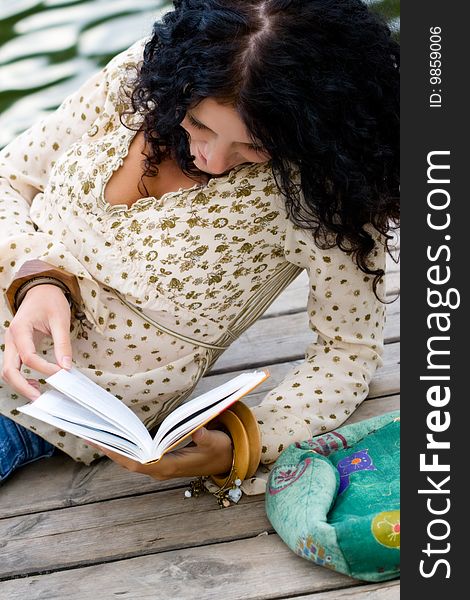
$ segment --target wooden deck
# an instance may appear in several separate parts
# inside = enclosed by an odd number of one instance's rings
[[[265,515],[263,496],[243,497],[239,504],[221,510],[209,494],[193,500],[184,498],[187,481],[156,482],[144,476],[129,473],[106,459],[91,467],[80,466],[64,456],[41,461],[22,468],[0,488],[0,598],[6,600],[140,599],[177,600],[256,600],[294,598],[302,600],[396,600],[400,597],[398,581],[368,585],[317,566],[295,555],[274,532]],[[304,348],[312,339],[305,312],[307,279],[301,275],[278,299],[263,317],[234,344],[200,383],[195,393],[199,393],[233,376],[236,372],[258,366],[268,366],[272,375],[261,390],[250,396],[250,404],[255,405],[268,390],[277,384],[292,366],[302,360]],[[367,399],[347,422],[358,421],[399,407],[400,302],[388,305],[384,365],[376,374]],[[389,260],[387,276],[387,293],[395,296],[399,290],[399,266]]]

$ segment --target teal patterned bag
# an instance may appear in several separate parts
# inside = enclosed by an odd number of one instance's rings
[[[299,555],[318,564],[359,579],[369,581],[388,580],[399,576],[400,542],[400,425],[399,410],[364,421],[345,426],[339,429],[290,446],[280,455],[270,475],[266,495],[266,513],[275,530],[288,546]]]

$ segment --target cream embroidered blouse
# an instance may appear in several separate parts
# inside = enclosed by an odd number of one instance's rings
[[[149,428],[155,425],[188,396],[206,370],[304,268],[308,271],[310,283],[308,310],[311,328],[319,339],[307,347],[305,361],[297,367],[254,409],[262,434],[262,463],[255,477],[243,483],[245,493],[263,493],[267,470],[285,446],[339,426],[367,396],[369,381],[381,361],[384,307],[372,293],[371,282],[340,249],[319,250],[308,233],[294,226],[288,219],[268,164],[241,165],[222,178],[211,179],[207,185],[137,200],[132,206],[107,204],[103,190],[113,171],[121,165],[135,132],[123,126],[118,115],[126,108],[119,90],[131,67],[140,63],[144,39],[116,57],[65,101],[60,108],[17,138],[0,153],[0,282],[3,293],[24,261],[37,257],[78,276],[87,322],[74,324],[72,334],[74,363],[89,377],[127,403]],[[99,455],[82,440],[29,418],[16,410],[25,400],[0,381],[0,412],[38,433],[77,460],[88,464]],[[0,362],[4,351],[3,335],[12,317],[3,301],[0,311]],[[48,360],[55,362],[51,340],[45,340],[40,349]],[[374,258],[376,265],[384,267],[385,252],[379,245]],[[25,369],[34,378],[42,375]]]

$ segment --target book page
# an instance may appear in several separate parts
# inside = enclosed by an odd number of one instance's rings
[[[89,426],[85,426],[54,416],[36,407],[34,402],[23,406],[18,409],[25,414],[27,414],[60,429],[89,440],[129,458],[144,462],[148,459],[148,455],[130,441],[120,436]]]
[[[18,408],[20,411],[73,434],[97,443],[124,455],[144,463],[159,459],[165,452],[183,443],[189,443],[190,434],[213,418],[252,390],[269,376],[269,371],[256,371],[242,374],[223,384],[181,405],[163,420],[157,433],[153,440],[142,422],[125,404],[90,380],[74,367],[71,371],[61,370],[45,380],[56,389],[45,392],[34,402]]]
[[[211,420],[249,392],[255,387],[264,381],[269,375],[269,371],[257,371],[249,373],[244,373],[214,389],[180,406],[163,420],[153,442],[154,446],[153,456],[155,460],[161,457],[165,451],[177,441],[182,441],[183,437],[193,432],[199,427]]]
[[[92,381],[73,367],[70,371],[62,370],[47,378],[46,382],[100,418],[107,421],[121,431],[123,435],[150,452],[152,445],[152,439],[145,426],[140,420],[124,403]]]
[[[75,424],[95,430],[104,431],[120,437],[126,437],[125,433],[122,429],[117,427],[108,420],[96,414],[92,413],[88,409],[77,403],[57,390],[48,390],[39,397],[33,404],[34,410],[37,415],[41,411],[53,416]],[[146,450],[140,440],[131,440],[144,451]]]

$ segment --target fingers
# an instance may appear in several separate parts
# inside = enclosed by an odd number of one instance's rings
[[[122,455],[107,448],[101,446],[96,443],[89,440],[85,439],[86,443],[99,451],[118,464],[122,467],[132,472],[142,472],[142,463]]]
[[[224,472],[230,467],[232,460],[232,444],[230,438],[223,431],[211,430],[203,427],[193,433],[192,438],[197,446],[187,447],[165,454],[161,460],[157,463],[159,474],[162,478],[168,478],[216,474]],[[149,471],[149,475],[155,476]]]
[[[31,400],[37,399],[40,394],[38,389],[32,385],[24,378],[20,372],[22,362],[17,348],[12,340],[8,340],[9,337],[7,328],[5,336],[5,347],[3,361],[3,366],[1,374],[3,380],[16,390],[20,394]]]
[[[23,325],[21,322],[15,325],[14,334],[14,342],[22,364],[39,372],[46,376],[50,376],[58,371],[61,368],[49,362],[37,354],[33,338],[33,329],[27,323]],[[11,336],[11,340],[13,343],[13,336]]]
[[[69,328],[70,319],[65,320],[59,317],[50,320],[50,325],[51,335],[54,345],[54,352],[57,363],[63,368],[70,369],[72,365],[72,349]]]
[[[229,468],[232,462],[232,444],[230,438],[222,431],[210,431],[203,427],[191,436],[197,445],[192,447],[187,447],[167,453],[157,462],[144,464],[102,447],[93,442],[86,440],[88,444],[98,449],[115,462],[130,471],[144,474],[161,481],[181,477],[195,476],[216,474],[224,472]]]
[[[26,380],[29,384],[30,385],[35,388],[35,389],[39,391],[40,389],[39,383],[37,380],[33,379],[31,379],[27,378]]]
[[[219,470],[213,471],[211,457],[197,446],[190,448],[186,448],[165,454],[157,464],[159,477],[156,477],[155,474],[148,472],[155,478],[167,479],[180,477],[208,475]]]
[[[72,363],[72,353],[70,335],[70,307],[61,289],[51,285],[41,285],[29,290],[20,306],[16,315],[5,332],[5,348],[1,378],[20,394],[32,400],[40,396],[37,388],[22,375],[21,370],[22,364],[48,377],[52,375],[62,368],[70,368]],[[45,335],[51,335],[54,345],[55,356],[58,364],[50,363],[36,353],[36,346]]]
[[[201,448],[208,445],[211,441],[211,437],[208,431],[205,427],[201,427],[192,434],[192,442]]]

